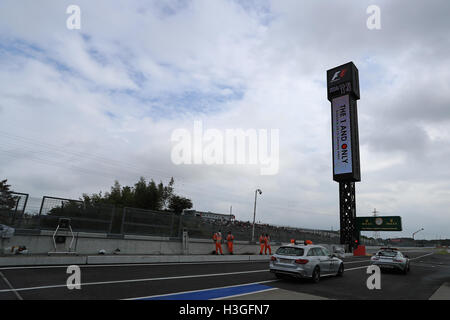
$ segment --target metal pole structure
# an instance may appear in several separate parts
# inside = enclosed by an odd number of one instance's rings
[[[374,239],[376,239],[380,238],[380,233],[378,231],[374,231],[373,236]],[[374,217],[377,217],[377,213],[378,213],[380,212],[376,210],[376,209],[375,207],[373,212],[372,212]]]
[[[255,225],[256,210],[256,207],[257,193],[262,194],[262,191],[260,189],[256,189],[255,192],[254,209],[253,225],[252,228],[252,236],[251,240],[253,243],[254,239]]]
[[[125,225],[125,221],[126,211],[127,207],[124,207],[123,210],[122,218],[121,223],[120,234],[122,234],[123,235],[125,230],[124,225]]]
[[[41,216],[43,208],[44,203],[46,198],[48,197],[46,196],[45,195],[42,199],[40,208],[39,212],[39,216]]]
[[[27,194],[25,198],[25,202],[23,207],[22,218],[22,220],[25,214],[26,207],[28,202],[28,199],[29,195]]]
[[[113,206],[111,211],[111,215],[109,228],[109,232],[110,234],[114,232],[112,232],[113,224],[115,216],[116,207],[114,206]]]
[[[417,234],[419,232],[424,230],[424,228],[422,228],[412,234],[412,237],[414,241],[414,239],[415,234]]]
[[[340,227],[341,225],[340,240],[341,244],[352,244],[354,240],[360,240],[358,239],[354,239],[356,231],[355,223],[356,215],[355,182],[340,182],[339,185],[340,211]]]
[[[18,197],[16,203],[15,209],[13,214],[11,218],[11,225],[14,225],[15,219],[17,214],[18,206],[20,201],[20,197]]]

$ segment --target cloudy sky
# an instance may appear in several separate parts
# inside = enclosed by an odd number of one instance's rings
[[[404,232],[382,233],[384,237],[409,236],[421,227],[420,238],[450,237],[450,3],[446,0],[417,1],[403,0],[342,1],[270,0],[64,1],[4,1],[0,1],[0,178],[7,178],[13,189],[37,197],[48,195],[77,198],[82,194],[108,190],[116,178],[122,184],[133,184],[141,175],[166,182],[173,175],[177,192],[192,199],[197,210],[228,213],[231,205],[238,220],[252,220],[254,190],[259,187],[264,192],[258,199],[257,220],[267,223],[314,228],[339,229],[338,184],[332,180],[330,104],[326,97],[326,70],[352,60],[359,69],[361,94],[358,104],[362,181],[357,184],[357,216],[367,216],[376,208],[380,215],[400,215],[403,219]],[[194,121],[202,121],[204,130],[251,129],[279,129],[279,172],[275,175],[261,175],[259,165],[176,165],[171,161],[172,133],[179,128],[193,131]],[[68,30],[66,8],[73,3],[81,8],[81,29]],[[367,7],[374,4],[380,8],[381,30],[367,28]]]

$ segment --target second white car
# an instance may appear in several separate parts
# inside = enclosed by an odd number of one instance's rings
[[[270,272],[274,273],[279,278],[285,275],[301,278],[309,278],[315,282],[319,282],[321,276],[332,275],[342,276],[344,272],[344,265],[343,261],[333,254],[332,254],[324,247],[316,245],[288,245],[284,246],[281,246],[271,258],[270,265]]]

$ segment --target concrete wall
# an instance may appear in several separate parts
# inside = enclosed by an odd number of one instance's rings
[[[87,255],[54,255],[50,256],[44,255],[13,255],[0,257],[0,267],[34,266],[57,265],[100,265],[123,264],[142,264],[165,263],[216,263],[221,262],[246,261],[250,262],[255,261],[269,261],[269,256],[265,255],[188,255],[105,255],[97,255],[93,256]]]
[[[215,250],[215,246],[212,240],[202,239],[189,239],[185,244],[179,239],[174,239],[166,237],[136,236],[126,235],[123,238],[111,237],[106,234],[86,233],[75,233],[75,237],[72,248],[79,254],[87,255],[98,254],[99,250],[104,249],[107,254],[112,254],[114,250],[119,249],[121,254],[167,255],[188,255],[186,254],[201,255],[210,254]],[[49,252],[55,251],[52,237],[53,233],[49,231],[42,231],[37,234],[17,234],[9,239],[2,239],[2,243],[0,249],[0,253],[9,254],[11,246],[26,246],[29,254],[46,254]],[[241,241],[235,241],[234,246],[234,254],[259,254],[259,245]],[[57,252],[68,251],[71,240],[69,233],[62,232],[58,232],[58,235],[66,235],[66,240],[64,244],[57,244]],[[272,252],[276,250],[280,244],[272,244]],[[225,254],[227,253],[227,247],[224,243],[222,247]]]
[[[77,254],[84,255],[97,255],[100,249],[106,250],[106,254],[112,254],[117,249],[121,250],[119,254],[136,255],[210,255],[215,249],[214,241],[207,239],[194,239],[187,237],[185,241],[177,238],[130,235],[121,236],[119,235],[110,235],[99,233],[88,233],[76,232],[72,248]],[[28,250],[28,254],[47,254],[55,251],[52,235],[54,233],[50,231],[33,231],[35,232],[21,230],[9,239],[1,239],[0,248],[0,254],[11,254],[11,247],[16,246],[25,246]],[[237,255],[258,255],[260,249],[259,244],[245,241],[234,241],[234,253]],[[67,232],[58,232],[58,235],[66,235],[65,243],[57,245],[56,252],[68,251],[71,240],[71,235]],[[278,249],[281,243],[271,243],[272,254]],[[336,245],[322,244],[332,252],[335,247],[343,247],[340,245]],[[228,253],[226,242],[222,246],[224,254]]]

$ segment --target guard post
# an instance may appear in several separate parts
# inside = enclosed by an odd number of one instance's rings
[[[359,243],[359,231],[356,227],[356,211],[355,182],[361,181],[360,170],[360,164],[357,107],[357,102],[360,98],[358,70],[352,61],[345,64],[331,69],[327,71],[327,97],[331,104],[332,139],[333,175],[333,180],[339,183],[340,233],[340,243],[346,245],[347,251],[352,252],[353,248]]]

